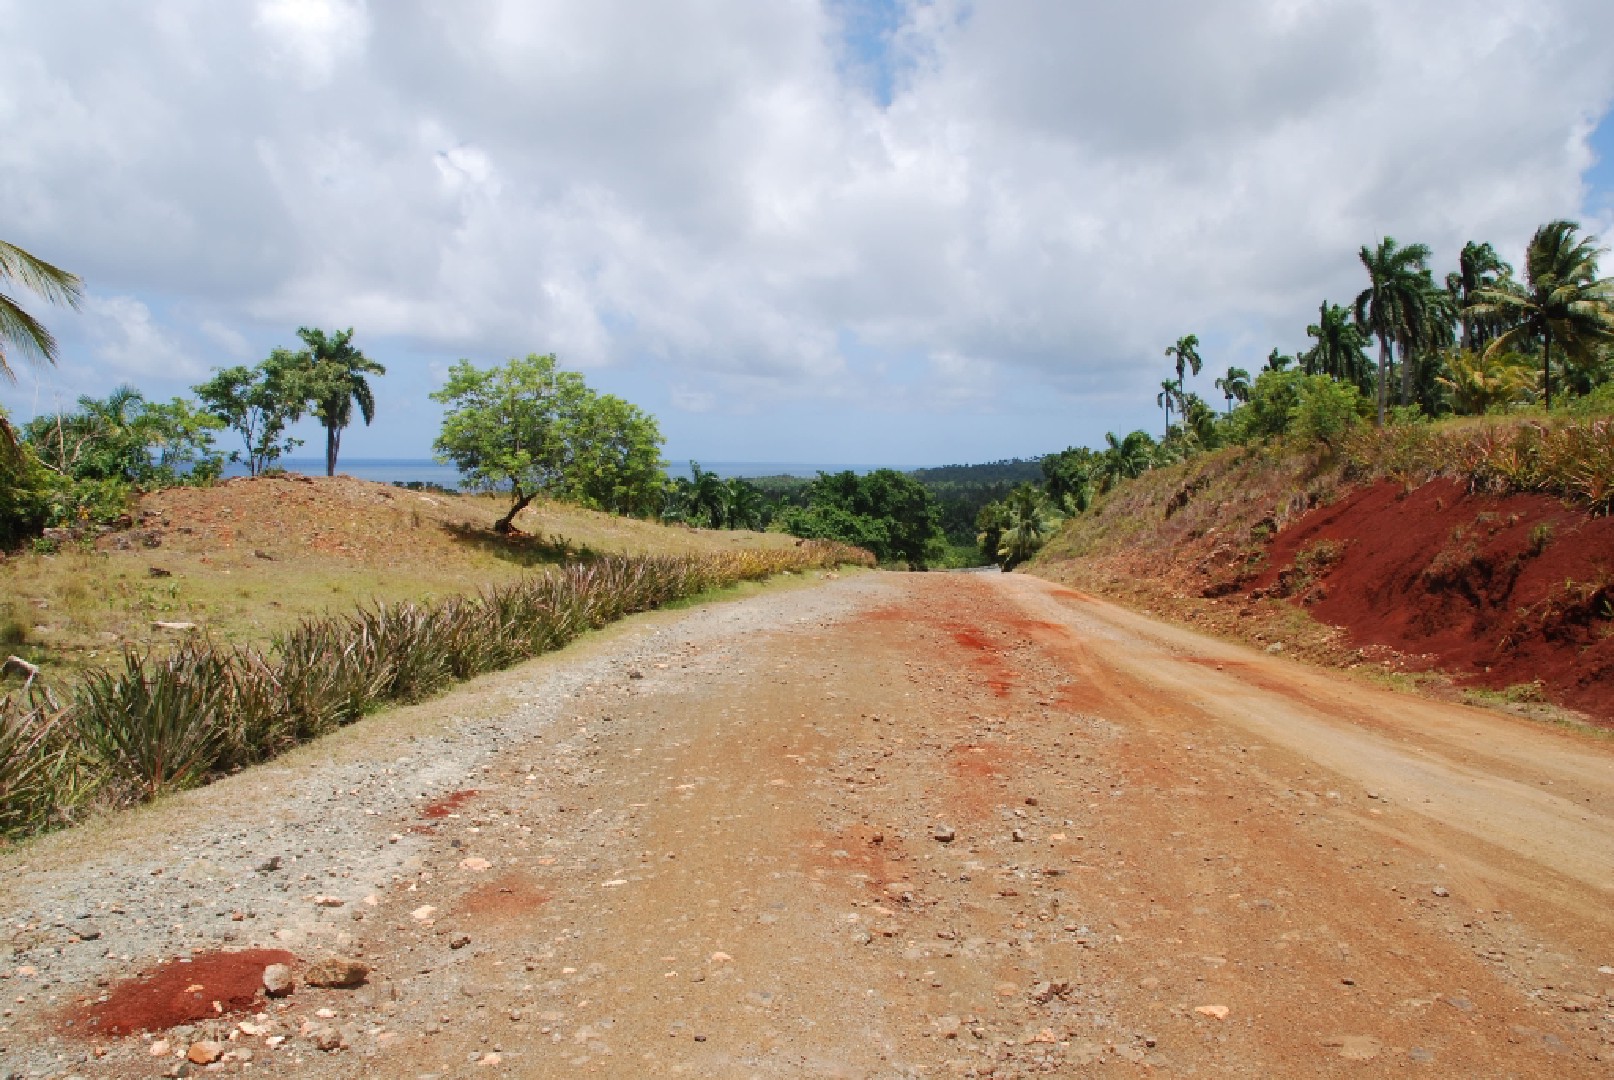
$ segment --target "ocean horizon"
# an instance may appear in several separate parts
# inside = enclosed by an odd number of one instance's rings
[[[359,479],[392,484],[427,483],[453,489],[460,487],[460,474],[455,467],[427,459],[354,458],[338,460],[337,473]],[[701,461],[701,468],[724,479],[775,476],[815,477],[821,472],[851,471],[861,474],[888,467],[903,472],[926,466],[859,463],[846,464],[778,462]],[[285,457],[275,463],[287,472],[313,476],[325,476],[324,457]],[[692,477],[691,460],[668,462],[664,472],[670,477]],[[227,463],[223,473],[225,478],[247,476],[247,469],[239,463]]]

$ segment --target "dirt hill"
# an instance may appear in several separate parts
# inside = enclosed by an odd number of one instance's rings
[[[1203,456],[1126,484],[1067,526],[1030,567],[1033,573],[1119,598],[1165,615],[1338,666],[1374,669],[1442,691],[1522,707],[1549,701],[1614,725],[1614,523],[1544,495],[1474,493],[1431,461],[1392,480],[1352,479],[1348,463],[1317,453],[1239,447]]]

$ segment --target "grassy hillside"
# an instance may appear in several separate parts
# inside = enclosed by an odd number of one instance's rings
[[[1470,693],[1519,701],[1552,700],[1614,721],[1614,520],[1606,516],[1608,491],[1614,490],[1614,424],[1605,419],[1545,425],[1531,422],[1471,421],[1360,432],[1334,450],[1318,444],[1277,443],[1224,449],[1125,482],[1070,521],[1027,568],[1032,572],[1178,619],[1312,659],[1436,683],[1453,682]]]
[[[413,491],[346,477],[321,478],[283,475],[229,480],[208,488],[173,488],[145,496],[134,513],[134,527],[89,541],[62,541],[55,551],[0,559],[0,658],[13,653],[55,675],[101,664],[119,655],[125,645],[148,645],[176,638],[156,623],[192,623],[222,643],[261,644],[307,615],[351,611],[359,602],[437,599],[513,581],[531,566],[582,554],[688,554],[794,545],[794,539],[782,535],[669,527],[554,503],[534,504],[516,522],[528,536],[505,541],[487,531],[506,505],[500,498]]]

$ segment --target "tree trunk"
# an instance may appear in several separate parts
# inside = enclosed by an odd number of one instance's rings
[[[1388,391],[1387,383],[1389,364],[1389,347],[1385,337],[1381,332],[1380,337],[1380,350],[1377,377],[1377,405],[1376,426],[1383,428],[1386,418],[1386,411]]]
[[[1550,367],[1550,354],[1551,336],[1550,325],[1544,329],[1543,340],[1543,386],[1545,410],[1550,414],[1551,406]]]
[[[326,453],[327,463],[327,477],[333,476],[337,460],[340,440],[340,429],[331,424],[327,429],[327,449]]]
[[[1405,407],[1411,403],[1415,358],[1416,354],[1404,343],[1400,348],[1401,358],[1401,365],[1399,399],[1399,405]]]
[[[532,502],[537,493],[522,495],[517,487],[514,492],[516,499],[509,511],[492,526],[495,532],[502,535],[507,535],[514,532],[513,519]]]

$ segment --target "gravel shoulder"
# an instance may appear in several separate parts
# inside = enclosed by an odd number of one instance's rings
[[[1116,1071],[1319,1076],[1421,1068],[1431,1075],[1606,1076],[1614,1059],[1614,748],[1606,741],[1412,697],[1170,627],[1031,577],[862,573],[634,619],[563,652],[362,723],[278,762],[134,814],[34,843],[0,863],[0,1075],[143,1077],[206,1071],[298,1076],[645,1075],[756,1076],[1039,1075],[1103,1063]],[[299,985],[289,996],[156,1031],[108,1035],[104,1005],[125,980],[205,967],[216,950],[284,950]],[[307,986],[314,964],[334,955],[370,969],[362,985],[345,989]],[[177,991],[207,1008],[222,990],[200,981]]]

